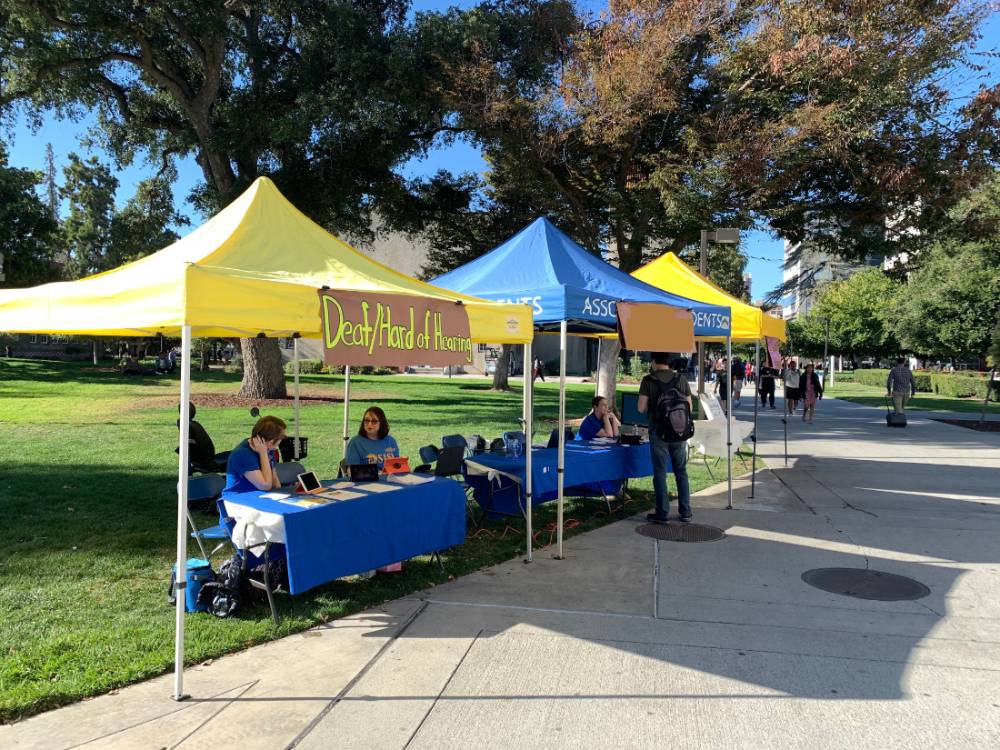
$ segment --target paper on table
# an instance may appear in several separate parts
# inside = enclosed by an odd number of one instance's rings
[[[287,498],[291,496],[286,493],[281,493],[273,492],[271,493],[266,493],[259,496],[263,499],[282,500]]]
[[[339,482],[336,482],[326,486],[328,489],[337,490],[342,490],[350,488],[354,486],[354,483],[349,481],[343,481]]]
[[[393,491],[401,488],[400,486],[377,482],[373,482],[369,483],[357,483],[354,488],[368,492],[372,492],[376,493]]]
[[[320,497],[338,501],[349,500],[359,498],[365,496],[361,493],[342,490],[336,491],[329,491],[321,493],[317,493]]]
[[[435,481],[433,477],[423,477],[410,473],[408,474],[394,474],[387,477],[387,481],[402,485],[413,486]]]

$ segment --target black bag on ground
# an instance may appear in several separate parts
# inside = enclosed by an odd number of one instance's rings
[[[907,418],[905,413],[896,413],[890,410],[888,400],[886,403],[887,412],[886,417],[886,422],[888,427],[894,427],[905,428],[907,425]]]
[[[687,397],[677,387],[681,374],[675,374],[674,379],[668,383],[662,382],[655,378],[650,378],[657,388],[652,399],[652,406],[653,426],[658,437],[667,442],[684,442],[693,436],[695,432],[694,423]]]
[[[216,580],[205,584],[199,593],[199,603],[204,604],[208,612],[220,618],[225,618],[233,615],[245,604],[249,601],[252,595],[252,590],[247,577],[243,559],[236,553],[232,558],[224,563],[217,574]]]

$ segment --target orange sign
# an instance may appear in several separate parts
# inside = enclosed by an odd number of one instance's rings
[[[689,352],[695,350],[694,333],[694,316],[690,310],[662,304],[619,302],[616,306],[618,321],[619,338],[624,348],[642,351],[675,352]]]
[[[323,336],[324,363],[333,365],[402,367],[416,364],[439,366],[469,364],[473,361],[468,315],[464,306],[458,303],[413,296],[372,292],[319,290],[320,308]]]

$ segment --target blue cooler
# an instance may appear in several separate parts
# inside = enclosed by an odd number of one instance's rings
[[[188,612],[206,611],[206,606],[197,604],[200,590],[205,583],[215,579],[215,575],[208,561],[198,558],[187,559],[186,570],[185,609]],[[177,567],[175,563],[172,567],[172,579],[176,581]]]

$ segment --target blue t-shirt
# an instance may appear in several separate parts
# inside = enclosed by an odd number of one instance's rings
[[[347,465],[368,464],[376,463],[381,471],[386,457],[399,457],[399,448],[394,438],[390,435],[380,440],[372,440],[359,435],[352,438],[348,444],[346,458]]]
[[[584,418],[580,426],[579,430],[576,437],[577,440],[589,440],[594,439],[597,435],[604,427],[603,422],[592,412]]]
[[[231,452],[227,462],[227,482],[223,493],[237,493],[258,491],[257,487],[244,476],[251,471],[260,470],[260,462],[258,454],[249,447],[249,440],[245,439]],[[273,456],[270,460],[272,471],[275,465]]]

